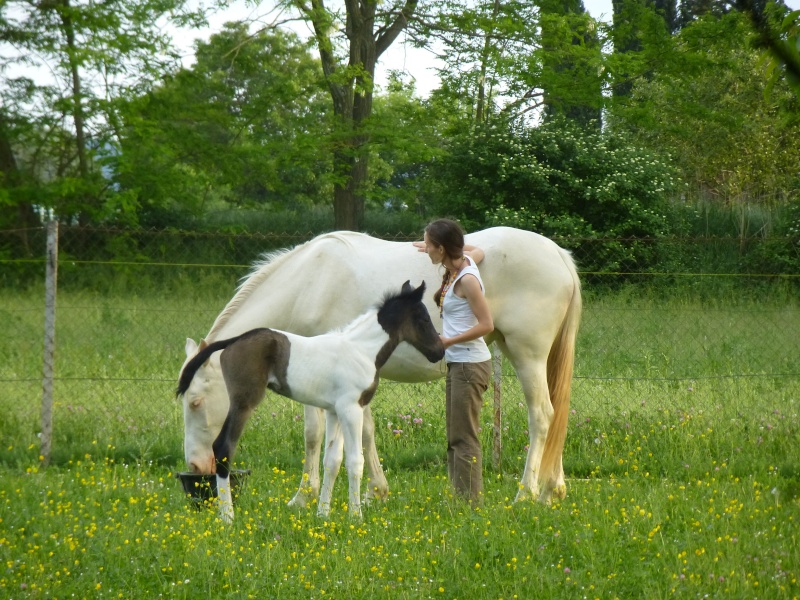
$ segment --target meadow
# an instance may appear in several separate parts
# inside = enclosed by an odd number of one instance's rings
[[[564,458],[569,495],[550,506],[513,502],[527,444],[526,409],[509,365],[503,365],[502,461],[492,465],[492,392],[487,393],[483,432],[486,494],[483,508],[472,511],[451,496],[444,463],[443,382],[407,386],[383,382],[373,403],[379,448],[392,492],[387,502],[368,505],[360,522],[346,514],[346,478],[341,474],[334,496],[338,503],[328,519],[285,506],[300,484],[302,449],[302,407],[271,395],[256,413],[242,440],[236,465],[253,471],[237,500],[237,521],[224,526],[212,510],[197,510],[185,499],[173,474],[183,469],[181,408],[172,396],[186,336],[202,337],[232,290],[207,285],[204,292],[63,291],[59,296],[55,426],[51,464],[45,468],[39,459],[42,290],[0,290],[0,317],[7,326],[0,353],[0,598],[158,598],[234,597],[319,598],[797,598],[800,594],[800,448],[800,382],[798,378],[800,311],[792,297],[756,300],[650,296],[625,290],[587,297],[577,354],[571,418]]]

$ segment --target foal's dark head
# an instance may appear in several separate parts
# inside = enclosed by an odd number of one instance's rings
[[[379,309],[378,316],[378,322],[394,341],[398,343],[405,341],[410,344],[422,354],[431,362],[437,362],[444,357],[444,349],[440,337],[431,320],[429,312],[423,303],[425,287],[425,281],[416,290],[411,286],[410,281],[405,281],[399,294],[389,294]]]

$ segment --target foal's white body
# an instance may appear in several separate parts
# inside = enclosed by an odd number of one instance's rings
[[[340,332],[334,332],[309,338],[281,331],[290,341],[291,351],[287,379],[292,399],[307,406],[326,411],[326,438],[328,442],[325,452],[323,481],[317,512],[324,517],[329,514],[334,484],[341,466],[344,453],[349,483],[349,507],[352,514],[361,516],[360,489],[364,463],[362,446],[363,409],[358,403],[359,394],[374,383],[376,375],[375,357],[390,338],[376,323],[377,310],[372,310]],[[233,518],[233,508],[229,480],[218,475],[217,490],[225,490],[219,494],[219,510],[223,519],[230,522]]]
[[[482,247],[486,256],[479,266],[496,330],[486,341],[496,341],[517,372],[527,401],[530,445],[516,500],[535,497],[547,502],[552,495],[563,496],[566,490],[561,459],[567,420],[575,340],[581,311],[580,283],[570,254],[539,234],[503,227],[468,234],[467,243]],[[425,301],[435,326],[441,331],[439,311],[430,298],[441,282],[442,268],[430,264],[429,258],[407,242],[388,242],[350,231],[322,235],[289,251],[272,255],[256,268],[217,318],[205,340],[209,342],[232,337],[256,327],[270,327],[310,337],[344,325],[377,303],[387,287],[406,279],[426,282],[429,292]],[[194,472],[211,473],[215,467],[211,446],[226,418],[229,401],[216,355],[199,371],[184,397],[185,449],[187,463]],[[323,412],[319,408],[330,395],[330,389],[308,390],[305,414],[305,478],[291,504],[306,505],[319,489],[320,448],[323,436]],[[419,382],[444,377],[443,365],[429,363],[409,345],[401,344],[381,371],[381,377],[404,382]],[[389,489],[374,444],[374,425],[369,407],[364,411],[363,449],[370,480],[368,496],[386,497]],[[187,361],[199,346],[187,339]]]

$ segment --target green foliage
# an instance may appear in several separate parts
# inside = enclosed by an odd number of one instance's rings
[[[571,2],[547,1],[540,2],[541,48],[535,53],[541,68],[538,81],[529,74],[528,85],[532,88],[541,86],[544,90],[544,117],[564,116],[577,122],[586,127],[599,127],[604,99],[602,95],[602,69],[603,58],[596,23],[583,8],[583,3],[579,0]]]
[[[615,103],[608,120],[609,125],[618,135],[627,137],[632,143],[671,154],[692,195],[722,203],[782,204],[797,193],[796,165],[800,162],[800,124],[796,117],[800,109],[800,99],[793,95],[784,81],[775,81],[767,102],[764,93],[766,86],[761,55],[747,43],[751,32],[747,19],[738,12],[720,18],[708,16],[696,20],[682,29],[672,42],[674,47],[650,78],[638,80],[633,88],[630,101]]]
[[[390,76],[389,84],[384,92],[375,95],[373,113],[366,125],[370,136],[369,179],[365,192],[367,202],[364,229],[378,231],[384,230],[369,225],[370,215],[380,214],[386,209],[401,213],[409,209],[419,214],[423,209],[420,203],[420,180],[424,165],[442,152],[443,121],[445,116],[442,111],[420,99],[415,93],[413,84],[404,83],[398,73]]]
[[[580,129],[564,120],[555,119],[535,128],[490,126],[473,130],[455,140],[446,156],[434,162],[428,174],[434,212],[456,216],[469,230],[490,225],[505,225],[531,229],[550,237],[573,238],[613,238],[602,254],[594,250],[591,264],[584,266],[592,270],[626,270],[637,264],[654,266],[658,258],[645,241],[629,243],[620,240],[666,236],[671,232],[667,200],[680,190],[678,176],[665,160],[630,145],[621,137],[597,131]]]
[[[329,123],[319,62],[312,58],[307,47],[295,35],[279,30],[250,34],[246,25],[229,23],[221,32],[197,47],[197,61],[190,70],[181,70],[147,95],[133,101],[126,112],[127,131],[115,169],[121,189],[133,193],[142,224],[162,224],[176,208],[195,215],[225,205],[259,207],[263,209],[305,206],[318,202],[331,190],[325,176],[330,167]]]
[[[800,197],[784,206],[779,213],[778,218],[770,235],[763,243],[756,246],[751,253],[746,256],[747,268],[756,273],[778,273],[788,275],[794,279],[800,271]]]
[[[114,193],[103,170],[104,160],[115,151],[118,138],[118,111],[122,102],[145,89],[173,65],[176,59],[165,23],[177,21],[199,23],[199,15],[188,11],[183,0],[143,0],[99,3],[83,0],[31,3],[12,0],[0,4],[0,44],[4,57],[4,66],[16,67],[3,70],[0,92],[3,108],[0,117],[0,144],[3,148],[0,168],[6,175],[3,182],[14,205],[20,207],[17,226],[32,226],[34,206],[53,209],[65,219],[100,222],[114,217],[113,209],[105,203]]]

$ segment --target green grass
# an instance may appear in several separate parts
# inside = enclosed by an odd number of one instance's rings
[[[391,488],[389,501],[365,507],[361,523],[346,516],[346,473],[339,475],[330,519],[285,506],[298,487],[302,463],[302,407],[271,395],[257,411],[242,438],[237,463],[253,472],[237,502],[236,524],[224,527],[212,511],[194,511],[173,475],[182,468],[182,415],[172,394],[186,336],[201,337],[234,290],[217,288],[205,293],[115,294],[64,293],[59,296],[56,400],[52,466],[43,468],[39,459],[43,300],[40,290],[0,291],[0,315],[7,328],[0,356],[0,597],[133,597],[428,598],[660,598],[664,597],[797,598],[800,594],[800,499],[800,381],[797,376],[800,315],[793,302],[695,301],[688,296],[666,301],[624,293],[588,299],[578,348],[571,418],[564,458],[569,496],[553,506],[512,502],[525,458],[527,431],[525,402],[506,364],[503,383],[502,462],[493,467],[491,391],[482,417],[486,496],[484,509],[472,513],[451,497],[444,466],[443,382],[406,386],[384,381],[373,403],[379,449]]]

